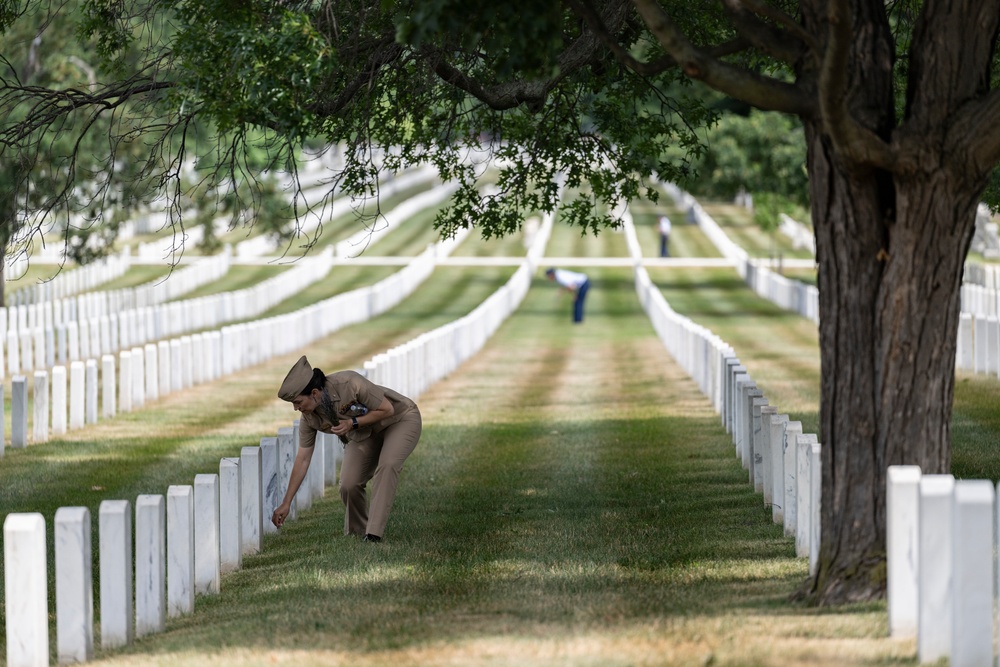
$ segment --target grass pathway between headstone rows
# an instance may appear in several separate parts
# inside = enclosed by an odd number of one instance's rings
[[[199,598],[194,615],[169,621],[166,633],[146,638],[119,653],[98,656],[100,665],[332,665],[687,665],[890,664],[912,662],[912,643],[886,640],[884,605],[853,607],[827,612],[801,607],[789,601],[807,568],[747,483],[716,414],[667,355],[637,303],[628,269],[594,269],[587,323],[572,326],[568,307],[551,286],[539,278],[522,306],[480,354],[419,399],[426,425],[422,442],[408,462],[384,543],[376,546],[341,536],[343,508],[332,492],[225,580],[221,596]],[[277,361],[243,382],[271,387],[282,372]],[[344,334],[314,346],[318,350],[344,345]]]

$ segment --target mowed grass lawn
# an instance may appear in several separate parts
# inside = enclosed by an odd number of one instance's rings
[[[914,645],[887,639],[884,604],[817,611],[789,601],[806,576],[806,566],[751,488],[712,407],[668,356],[637,302],[629,269],[586,269],[594,282],[583,326],[570,323],[571,302],[539,273],[526,300],[478,356],[419,398],[425,434],[407,465],[384,543],[375,546],[342,536],[343,508],[334,490],[224,580],[220,596],[199,597],[194,615],[168,621],[167,631],[111,653],[98,650],[97,665],[789,665],[913,664]],[[273,394],[297,352],[208,385],[168,397],[139,412],[71,434],[67,439],[8,453],[0,470],[0,507],[4,512],[41,510],[49,521],[59,504],[85,504],[95,516],[99,500],[165,491],[168,484],[189,484],[195,473],[216,471],[218,460],[290,423],[295,414]],[[428,284],[398,308],[370,322],[343,330],[306,350],[314,364],[328,370],[357,367],[374,354],[471,309],[510,274],[478,279],[484,269],[439,270]],[[693,311],[722,297],[695,297],[701,287],[664,284],[664,290],[691,291]]]

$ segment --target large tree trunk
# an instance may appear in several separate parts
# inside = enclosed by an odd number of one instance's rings
[[[979,191],[942,170],[931,170],[921,178],[903,182],[875,172],[852,175],[840,166],[817,127],[807,127],[813,220],[816,229],[819,270],[821,363],[822,523],[819,568],[807,585],[807,595],[825,604],[879,598],[885,591],[885,518],[886,466],[897,464],[918,464],[926,474],[948,472],[950,464],[949,423],[953,396],[956,343],[963,264],[973,233]]]

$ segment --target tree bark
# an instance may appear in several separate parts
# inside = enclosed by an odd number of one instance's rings
[[[885,516],[886,466],[898,464],[918,464],[925,473],[946,473],[950,466],[950,422],[963,264],[973,235],[979,183],[969,183],[941,168],[903,179],[881,172],[851,173],[839,163],[820,129],[807,123],[813,222],[816,230],[821,322],[820,339],[822,374],[821,425],[822,462],[821,547],[817,572],[802,592],[817,603],[832,604],[881,598],[885,592]]]

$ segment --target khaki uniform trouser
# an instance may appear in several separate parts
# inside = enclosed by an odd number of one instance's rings
[[[345,506],[344,535],[383,535],[395,496],[401,471],[405,460],[413,451],[421,434],[422,423],[419,411],[414,407],[398,422],[364,440],[350,441],[344,447],[344,458],[341,469],[340,494]],[[370,511],[365,487],[372,480]]]

